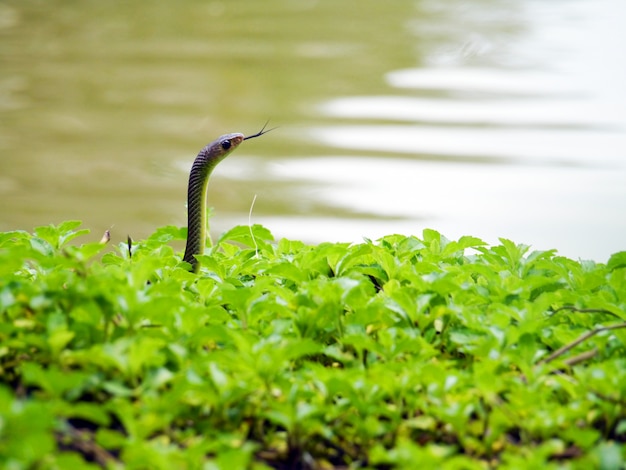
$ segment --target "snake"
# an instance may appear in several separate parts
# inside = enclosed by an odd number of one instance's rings
[[[255,134],[247,136],[241,133],[231,133],[223,135],[205,146],[198,154],[193,163],[189,176],[187,196],[187,208],[188,216],[186,248],[184,253],[183,260],[191,265],[193,272],[198,273],[201,264],[195,256],[204,254],[206,242],[206,219],[207,215],[206,204],[207,191],[209,178],[214,168],[240,145],[243,141],[261,136],[273,129],[265,130],[267,122],[260,131]]]

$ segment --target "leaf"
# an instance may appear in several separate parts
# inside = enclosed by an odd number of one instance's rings
[[[274,240],[274,239],[270,231],[261,225],[255,224],[251,226],[238,226],[231,229],[221,235],[217,242],[217,246],[228,241],[238,243],[251,248],[267,249],[270,242]]]
[[[504,238],[499,238],[500,241],[505,251],[498,250],[508,261],[509,266],[513,268],[517,267],[522,260],[525,253],[529,250],[530,246],[521,244],[517,245],[513,242],[509,240]]]
[[[56,448],[53,435],[54,419],[51,408],[47,403],[35,401],[23,402],[16,399],[8,392],[4,386],[0,386],[0,403],[7,404],[7,408],[3,414],[0,430],[0,448],[4,461],[18,462],[19,468],[34,468],[41,459],[53,452]]]
[[[106,245],[98,242],[94,243],[83,244],[79,247],[69,246],[65,249],[68,254],[77,259],[81,261],[86,261],[92,258],[101,252],[106,249]]]
[[[81,221],[67,221],[55,226],[53,225],[43,226],[35,228],[35,235],[39,238],[43,239],[55,248],[60,248],[73,239],[79,236],[89,233],[89,230],[85,229],[81,230],[74,230],[81,225]]]
[[[613,271],[617,269],[626,267],[626,251],[622,251],[614,254],[610,257],[607,263],[607,267],[609,271]]]
[[[604,470],[616,469],[622,467],[626,460],[623,456],[623,454],[619,446],[614,443],[609,442],[605,442],[599,444],[595,450],[595,453],[599,462],[599,469]]]
[[[75,332],[64,329],[57,329],[48,337],[47,341],[53,355],[56,356],[60,353],[75,336]]]
[[[423,229],[423,238],[424,244],[426,244],[430,252],[434,254],[440,254],[442,249],[448,244],[448,240],[442,235],[438,232],[434,230],[430,229]]]
[[[26,240],[30,238],[30,234],[28,232],[20,230],[15,230],[17,231],[0,232],[0,248],[7,245],[10,247],[14,247],[21,241]]]
[[[122,433],[117,431],[104,428],[98,428],[95,438],[97,443],[105,449],[114,450],[122,448],[126,441],[126,437]]]
[[[173,240],[186,240],[187,236],[187,227],[180,227],[169,225],[170,226],[159,227],[148,239],[148,240],[157,242],[162,244],[167,243]]]
[[[129,397],[133,395],[133,390],[129,388],[117,381],[113,380],[111,381],[105,381],[102,385],[102,389],[108,393],[116,397]]]
[[[70,241],[80,236],[86,235],[90,233],[90,229],[83,229],[81,230],[73,231],[69,231],[61,234],[59,238],[59,247],[61,247],[65,245]]]
[[[463,236],[457,241],[450,241],[445,247],[442,251],[442,256],[449,256],[455,254],[463,254],[466,249],[479,247],[486,246],[485,242],[478,238],[469,236]]]
[[[100,405],[95,403],[81,402],[76,403],[66,402],[60,402],[56,406],[56,412],[60,415],[66,418],[78,418],[100,426],[108,426],[110,422],[110,417],[106,410]]]
[[[42,255],[47,257],[51,257],[54,253],[54,249],[52,245],[47,241],[41,238],[34,238],[36,237],[30,239],[31,246],[34,250]]]
[[[285,357],[290,360],[299,359],[303,357],[319,353],[323,350],[323,346],[313,340],[308,338],[303,338],[305,339],[300,339],[291,341],[286,345],[284,346],[285,352]]]
[[[79,372],[62,371],[59,367],[55,365],[45,369],[41,365],[30,362],[22,364],[22,370],[24,381],[28,384],[39,387],[53,397],[60,397],[67,393],[74,393],[84,386],[89,376],[85,373]]]

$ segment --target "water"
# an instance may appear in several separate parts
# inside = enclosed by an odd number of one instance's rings
[[[605,261],[611,253],[626,249],[626,58],[623,54],[625,7],[619,0],[392,2],[369,3],[272,0],[146,5],[140,2],[57,2],[21,1],[0,3],[0,166],[1,230],[24,229],[68,219],[81,219],[94,233],[94,239],[111,226],[114,241],[144,237],[162,224],[185,224],[186,174],[197,151],[207,142],[225,132],[255,133],[267,118],[280,127],[263,138],[247,142],[215,170],[209,192],[214,235],[234,224],[263,223],[276,235],[316,242],[327,240],[357,241],[392,233],[419,234],[424,227],[435,228],[452,239],[469,233],[492,243],[502,236],[538,249],[556,248],[564,255]]]

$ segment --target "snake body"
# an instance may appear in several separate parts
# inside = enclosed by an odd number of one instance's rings
[[[234,133],[223,135],[207,145],[200,151],[193,163],[189,178],[187,203],[188,215],[188,230],[186,246],[183,260],[191,265],[194,272],[198,272],[200,264],[195,255],[203,255],[206,242],[206,197],[209,177],[215,166],[239,146],[245,140],[257,137],[267,132],[264,125],[260,132],[246,137],[240,133]]]

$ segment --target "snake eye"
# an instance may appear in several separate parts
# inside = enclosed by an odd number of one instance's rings
[[[221,143],[221,147],[225,150],[227,150],[231,148],[231,144],[232,145],[230,140],[225,140]]]

